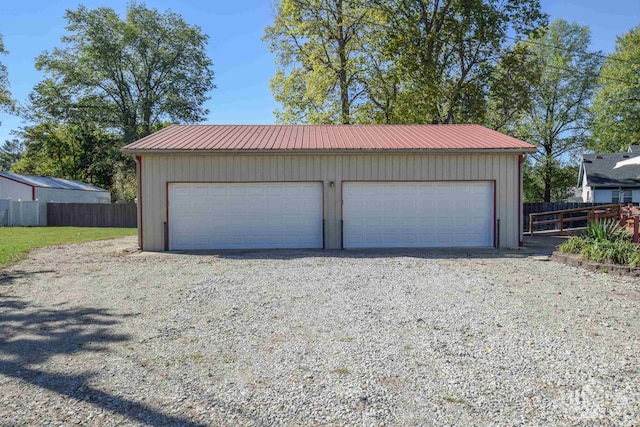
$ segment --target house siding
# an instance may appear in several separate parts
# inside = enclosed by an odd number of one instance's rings
[[[519,159],[517,154],[444,154],[440,155],[420,154],[336,154],[318,155],[296,154],[238,154],[145,154],[141,156],[142,166],[139,170],[141,199],[142,249],[152,251],[163,251],[165,242],[164,225],[167,220],[167,182],[249,182],[290,181],[323,181],[325,232],[326,249],[339,249],[341,245],[342,195],[342,181],[495,181],[496,218],[500,220],[499,247],[517,247],[521,238],[519,214]],[[329,185],[332,180],[335,184],[332,189]]]

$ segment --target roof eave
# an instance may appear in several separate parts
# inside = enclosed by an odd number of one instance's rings
[[[492,153],[523,154],[532,154],[538,151],[535,147],[529,148],[524,147],[522,148],[496,148],[482,149],[478,148],[462,149],[334,149],[324,150],[320,149],[312,150],[299,149],[293,150],[270,149],[266,150],[253,149],[225,150],[187,149],[148,149],[122,148],[122,153],[131,155],[140,154],[223,154],[307,154],[322,155],[329,154],[436,154],[452,154],[471,153],[475,154]]]

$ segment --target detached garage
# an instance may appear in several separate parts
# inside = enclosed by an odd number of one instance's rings
[[[336,249],[388,247],[518,247],[521,237],[522,154],[535,152],[533,145],[477,125],[192,125],[173,125],[124,147],[124,151],[135,156],[138,169],[139,213],[139,244],[142,249],[152,251],[201,249],[316,248]]]

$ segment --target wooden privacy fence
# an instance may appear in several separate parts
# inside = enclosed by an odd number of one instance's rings
[[[100,204],[78,203],[47,203],[47,226],[106,227],[137,228],[137,223],[136,204]]]
[[[562,233],[564,232],[566,223],[572,223],[580,221],[587,222],[600,219],[611,218],[619,218],[620,214],[621,205],[614,204],[591,206],[571,209],[567,209],[529,214],[529,233],[532,235],[536,227],[545,226],[553,224],[555,229]],[[543,219],[547,217],[552,217],[552,219]],[[539,221],[538,218],[544,218]]]

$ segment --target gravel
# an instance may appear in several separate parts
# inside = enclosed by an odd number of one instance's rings
[[[611,276],[533,260],[526,251],[262,251],[209,254],[150,254],[131,251],[135,241],[130,238],[37,250],[0,275],[0,425],[586,425],[636,425],[640,423],[640,284],[636,279]]]

